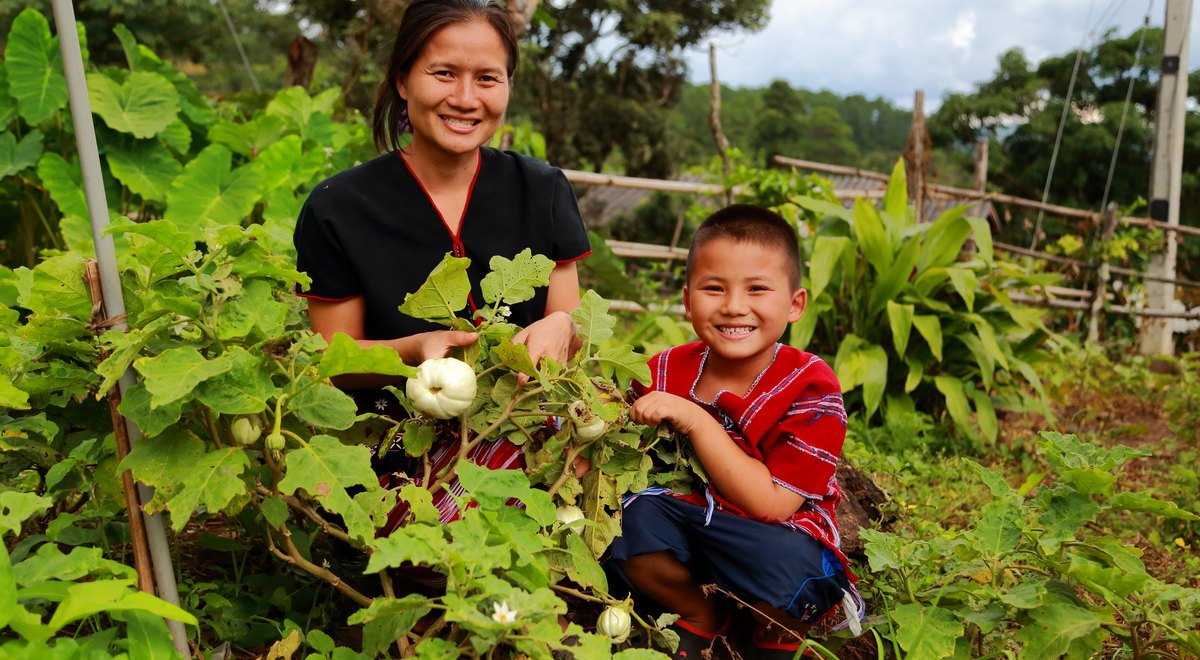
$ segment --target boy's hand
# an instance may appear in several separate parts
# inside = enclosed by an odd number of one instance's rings
[[[694,403],[678,396],[660,391],[653,391],[645,394],[635,402],[630,410],[630,418],[637,423],[654,426],[668,421],[676,430],[689,436],[695,428],[697,416],[707,416],[703,409]]]

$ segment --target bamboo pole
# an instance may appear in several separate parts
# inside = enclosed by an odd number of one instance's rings
[[[84,190],[98,266],[100,285],[107,310],[113,319],[124,319],[125,308],[112,237],[105,232],[109,223],[107,203],[94,128],[72,0],[51,0],[64,71]],[[171,554],[161,515],[147,515],[143,513],[159,598],[178,607],[179,599]],[[183,623],[167,618],[166,623],[177,651],[186,658],[191,654]],[[134,385],[133,375],[128,369],[117,384],[122,393]],[[153,490],[139,484],[139,494],[142,502],[152,498]],[[128,431],[131,445],[135,445],[140,436],[136,426],[129,426]],[[124,320],[113,324],[113,330],[124,330]]]

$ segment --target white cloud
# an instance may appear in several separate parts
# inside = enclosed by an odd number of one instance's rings
[[[976,14],[974,9],[960,15],[954,24],[946,34],[946,38],[950,46],[963,51],[964,60],[970,55],[971,49],[976,37],[975,27],[976,23]]]

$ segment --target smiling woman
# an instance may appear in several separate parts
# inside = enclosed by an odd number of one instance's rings
[[[576,261],[590,254],[586,234],[573,191],[561,171],[529,157],[484,147],[501,125],[519,52],[506,11],[492,0],[416,0],[405,10],[385,77],[379,86],[373,120],[375,142],[382,155],[316,185],[299,216],[295,236],[299,268],[312,279],[311,286],[298,294],[306,297],[312,328],[330,341],[335,333],[345,333],[365,347],[383,345],[396,351],[407,364],[415,365],[476,341],[476,333],[445,330],[397,311],[407,294],[415,292],[447,253],[470,259],[471,294],[460,316],[471,319],[482,296],[481,282],[493,257],[513,258],[525,248],[556,261],[549,285],[529,301],[511,306],[510,321],[525,328],[514,340],[527,346],[534,361],[545,355],[564,363],[575,341],[575,330],[569,314],[579,303]],[[372,374],[341,376],[336,383],[357,398],[361,412],[383,413],[398,419],[405,414],[394,397],[379,388],[396,379]],[[493,467],[514,467],[521,461],[521,451],[508,443],[482,444],[472,454],[473,459]],[[379,466],[383,481],[398,473],[420,473],[402,462],[403,452],[387,450],[388,463]],[[430,450],[430,457],[456,457],[458,438],[448,437]],[[441,494],[446,520],[455,516],[453,499]]]

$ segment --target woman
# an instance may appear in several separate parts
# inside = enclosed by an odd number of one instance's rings
[[[481,295],[480,284],[492,256],[512,257],[527,247],[556,261],[549,286],[528,302],[512,306],[510,321],[525,327],[517,336],[535,360],[546,354],[562,362],[569,356],[575,332],[569,313],[579,304],[577,261],[591,253],[574,194],[561,171],[533,159],[484,147],[501,125],[519,52],[506,11],[492,0],[415,0],[404,13],[385,79],[377,91],[373,122],[375,142],[382,155],[320,183],[312,192],[301,213],[295,235],[299,269],[313,278],[306,296],[312,328],[328,340],[341,331],[365,346],[385,345],[396,350],[405,363],[414,365],[476,341],[475,333],[443,330],[397,311],[406,294],[416,290],[446,253],[470,258],[471,297],[463,316],[468,319]],[[366,411],[395,413],[399,408],[390,394],[369,388],[387,384],[388,378],[366,374],[339,379]],[[481,446],[472,459],[493,468],[518,466],[521,450],[506,443]],[[456,439],[447,439],[429,453],[434,461],[443,453],[454,456]],[[454,518],[453,500],[443,502],[445,518]],[[405,466],[388,466],[383,479]]]

